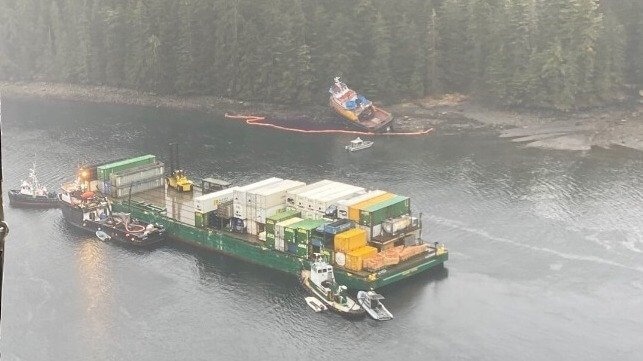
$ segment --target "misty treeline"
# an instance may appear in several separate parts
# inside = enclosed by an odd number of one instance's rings
[[[284,103],[324,103],[333,77],[338,75],[371,98],[387,102],[453,92],[470,94],[499,104],[548,107],[567,109],[610,101],[623,83],[643,83],[643,0],[328,0],[0,0],[0,80],[50,81],[130,87],[159,93],[190,95],[199,94]]]

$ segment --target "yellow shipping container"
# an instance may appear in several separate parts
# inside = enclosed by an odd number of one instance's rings
[[[357,228],[353,228],[343,232],[339,233],[334,236],[334,248],[336,252],[341,252],[346,253],[354,250],[361,247],[365,246],[367,243],[367,234],[365,230]]]
[[[396,195],[391,193],[387,193],[361,202],[351,206],[349,206],[348,211],[348,219],[359,222],[360,216],[360,210],[369,206],[376,204],[394,197]]]
[[[361,271],[363,267],[363,261],[373,256],[377,255],[377,248],[369,246],[365,246],[347,253],[346,258],[345,268],[355,271]]]

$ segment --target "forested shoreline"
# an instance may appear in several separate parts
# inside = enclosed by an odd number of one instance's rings
[[[47,81],[132,88],[161,94],[206,95],[284,104],[323,104],[327,98],[327,89],[334,76],[341,75],[349,84],[376,100],[391,102],[453,92],[465,93],[495,104],[567,110],[609,102],[615,98],[624,83],[643,84],[643,3],[639,0],[540,0],[411,0],[405,1],[361,0],[146,0],[0,0],[0,81]]]

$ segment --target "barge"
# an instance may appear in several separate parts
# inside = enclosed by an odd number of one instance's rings
[[[313,250],[319,252],[319,248],[314,246],[314,239],[307,248],[312,252],[306,253],[291,252],[286,245],[279,249],[279,242],[266,237],[265,231],[254,234],[247,234],[248,225],[239,229],[232,220],[226,225],[222,225],[221,217],[211,216],[218,219],[205,220],[205,214],[196,210],[195,204],[202,204],[194,201],[203,196],[196,186],[194,193],[178,193],[166,188],[156,188],[135,194],[127,199],[114,199],[112,205],[113,211],[126,212],[136,218],[145,222],[161,225],[169,238],[205,249],[218,252],[235,258],[300,277],[302,270],[310,270]],[[395,283],[437,267],[441,267],[448,258],[448,252],[443,245],[425,243],[419,238],[418,244],[425,247],[425,251],[421,252],[394,264],[385,264],[376,270],[359,267],[348,268],[347,264],[341,262],[341,251],[329,257],[327,252],[322,251],[334,265],[336,281],[352,290],[362,290],[377,289]],[[404,236],[409,234],[404,232],[393,235],[381,234],[370,239],[380,247],[404,242]],[[222,208],[232,208],[231,202],[226,197],[218,206],[218,213],[222,214]],[[418,234],[421,226],[417,224],[406,228],[412,233]],[[313,214],[308,213],[303,215],[312,218]],[[385,254],[394,248],[379,252]],[[265,221],[278,221],[278,218]],[[297,200],[302,202],[302,196]],[[286,201],[296,201],[290,198]],[[283,244],[289,243],[282,240]]]

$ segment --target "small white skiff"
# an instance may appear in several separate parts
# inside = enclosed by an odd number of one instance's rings
[[[393,319],[393,316],[388,310],[381,302],[384,298],[383,296],[371,290],[367,292],[365,291],[359,291],[357,295],[357,300],[360,305],[373,319],[381,321],[389,320]]]
[[[327,310],[327,307],[319,300],[315,297],[310,296],[305,298],[306,302],[310,308],[314,310],[315,312],[319,312]]]

